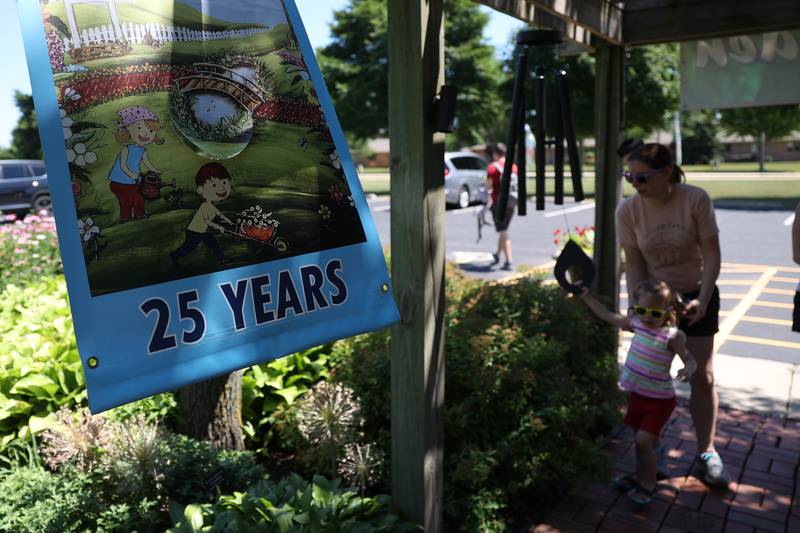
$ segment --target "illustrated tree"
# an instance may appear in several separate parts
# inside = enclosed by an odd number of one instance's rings
[[[365,139],[388,134],[388,28],[386,0],[351,0],[345,8],[334,13],[334,21],[331,27],[332,42],[318,51],[318,57],[344,130],[355,138]],[[466,145],[481,141],[502,115],[503,105],[497,90],[504,77],[500,62],[494,58],[494,49],[484,41],[483,33],[490,19],[470,0],[445,0],[446,83],[457,86],[459,91],[457,110],[458,125],[454,137],[459,144]]]
[[[759,171],[764,171],[765,145],[766,141],[782,137],[800,128],[800,105],[786,105],[784,106],[773,106],[731,109],[722,111],[721,122],[723,128],[730,133],[741,135],[751,135],[756,138],[762,138],[758,143],[758,153]]]
[[[20,116],[16,126],[12,132],[12,143],[10,149],[10,153],[12,157],[22,159],[42,159],[42,153],[39,136],[37,119],[32,96],[16,91],[14,95],[15,103],[20,112]]]

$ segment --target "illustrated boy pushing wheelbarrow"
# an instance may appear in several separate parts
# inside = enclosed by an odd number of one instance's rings
[[[187,228],[185,240],[182,245],[169,254],[175,268],[179,266],[179,260],[194,251],[201,243],[207,246],[220,264],[226,263],[227,259],[215,238],[208,230],[212,228],[224,234],[227,230],[214,220],[218,218],[227,223],[233,225],[233,222],[220,212],[214,204],[230,197],[231,193],[231,177],[228,171],[222,164],[213,162],[203,165],[196,174],[197,193],[205,200],[198,209]]]

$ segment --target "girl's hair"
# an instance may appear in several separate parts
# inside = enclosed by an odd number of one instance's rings
[[[640,161],[653,169],[662,169],[674,164],[670,182],[677,183],[685,182],[685,174],[679,165],[675,164],[672,153],[669,148],[661,144],[655,143],[646,143],[633,150],[627,157],[627,161]]]
[[[667,310],[666,324],[670,326],[677,326],[677,310],[672,290],[667,283],[662,281],[657,283],[652,283],[648,281],[642,281],[636,288],[633,294],[634,298],[638,301],[643,294],[647,294],[661,299],[663,303],[663,307]]]
[[[127,144],[132,140],[127,128],[118,127],[115,132],[114,136],[117,141],[122,144]],[[158,131],[163,127],[160,121],[153,120],[145,120],[144,123],[151,131]],[[153,142],[157,145],[161,145],[164,143],[164,139],[156,134]]]

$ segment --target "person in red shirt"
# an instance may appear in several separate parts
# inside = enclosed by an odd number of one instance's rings
[[[491,265],[494,266],[500,262],[501,253],[505,255],[505,261],[502,267],[503,270],[513,270],[512,263],[512,244],[507,232],[517,205],[518,194],[517,165],[512,166],[511,184],[507,206],[503,217],[499,212],[499,196],[502,173],[505,165],[506,146],[502,143],[488,145],[486,150],[487,156],[490,160],[487,172],[487,187],[490,194],[491,209],[496,229],[499,235],[496,252],[492,253],[493,259]]]

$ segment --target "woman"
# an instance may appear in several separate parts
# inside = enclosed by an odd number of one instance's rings
[[[690,407],[698,442],[698,463],[706,483],[727,486],[730,479],[714,446],[718,406],[718,399],[714,384],[712,355],[715,335],[718,331],[719,292],[716,286],[721,260],[717,226],[712,202],[704,190],[683,183],[685,177],[680,167],[674,164],[670,150],[663,145],[651,143],[637,147],[626,158],[629,170],[624,176],[637,192],[619,204],[617,211],[618,238],[626,257],[626,278],[629,295],[629,302],[633,303],[630,292],[645,280],[667,282],[676,292],[677,300],[683,304],[683,315],[679,327],[687,335],[687,348],[697,361],[698,369],[692,377]],[[666,469],[660,464],[659,473],[664,475]]]

